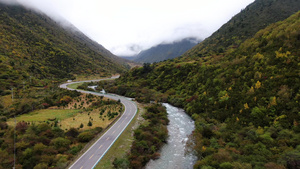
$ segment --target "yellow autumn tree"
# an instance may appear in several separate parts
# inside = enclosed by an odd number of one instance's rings
[[[256,90],[257,89],[261,88],[261,82],[259,81],[257,81],[255,85]]]
[[[204,146],[202,146],[202,152],[205,152],[207,148]]]
[[[254,89],[252,85],[248,92],[249,94],[253,94],[254,93]]]
[[[257,60],[264,59],[264,56],[262,54],[258,53],[257,54],[253,56],[253,59]]]
[[[249,109],[248,103],[245,103],[244,106],[245,111],[247,109]]]
[[[268,106],[269,107],[278,105],[277,104],[276,97],[275,96],[270,98],[270,102]]]
[[[284,53],[282,53],[282,48],[280,48],[279,51],[275,51],[276,57],[277,58],[288,58],[291,54],[292,53],[288,51]]]

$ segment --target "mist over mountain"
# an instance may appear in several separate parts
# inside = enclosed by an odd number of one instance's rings
[[[144,63],[149,63],[158,62],[166,60],[175,58],[180,56],[188,50],[190,49],[200,42],[201,41],[196,38],[191,38],[185,38],[179,41],[176,41],[172,43],[162,43],[151,48],[146,50],[141,51],[139,54],[133,57],[126,57],[126,59],[135,60],[133,61]]]
[[[207,56],[224,52],[229,46],[234,48],[238,46],[245,40],[250,37],[254,36],[258,31],[264,28],[272,23],[283,20],[299,10],[300,6],[299,0],[256,0],[255,2],[249,5],[243,10],[238,14],[234,16],[231,20],[226,23],[219,29],[201,43],[197,45],[186,53],[185,52],[185,56]]]

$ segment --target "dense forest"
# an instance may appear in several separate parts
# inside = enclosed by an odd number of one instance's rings
[[[5,5],[0,3],[1,16],[1,46],[0,50],[1,58],[0,62],[2,70],[1,73],[1,90],[6,90],[12,87],[17,87],[22,80],[28,81],[30,76],[38,81],[42,79],[54,79],[73,78],[79,74],[92,74],[109,75],[112,73],[123,72],[127,69],[122,65],[122,61],[101,46],[89,39],[74,27],[70,26],[63,26],[44,15],[20,6],[13,6]]]
[[[276,22],[286,17],[272,18],[274,23],[267,26],[263,20],[257,22],[255,27],[260,28],[262,23],[266,27],[244,38],[237,30],[237,37],[232,36],[227,45],[215,43],[212,47],[206,43],[214,42],[214,36],[206,40],[188,52],[184,57],[154,64],[145,64],[140,68],[136,68],[123,75],[115,82],[106,82],[98,83],[108,91],[135,98],[141,102],[148,102],[152,100],[160,102],[168,102],[176,106],[183,107],[186,111],[195,121],[196,128],[193,134],[189,145],[198,158],[194,168],[285,168],[297,169],[300,165],[300,113],[299,103],[300,99],[300,83],[299,79],[300,73],[299,57],[300,35],[300,11],[284,20]],[[258,0],[245,9],[251,11],[254,5],[258,11],[268,11],[268,16],[276,16],[279,11],[273,11],[281,6],[283,11],[289,7],[299,10],[299,2],[295,1],[278,1]],[[229,23],[242,16],[249,16],[242,13],[236,16]],[[236,44],[231,41],[238,38],[240,42]],[[221,28],[218,32],[226,30],[229,26]],[[219,47],[223,50],[213,51]],[[253,32],[252,26],[248,28]],[[226,35],[220,33],[220,36]]]

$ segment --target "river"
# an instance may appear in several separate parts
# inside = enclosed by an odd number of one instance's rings
[[[164,103],[163,105],[166,107],[168,115],[170,122],[168,126],[169,137],[166,144],[163,147],[160,153],[161,154],[160,158],[156,160],[152,160],[146,165],[146,169],[192,169],[194,164],[196,161],[196,157],[190,154],[185,155],[185,148],[188,137],[192,132],[195,129],[194,122],[184,111],[168,104]]]

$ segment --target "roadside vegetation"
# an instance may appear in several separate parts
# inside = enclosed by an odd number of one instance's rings
[[[95,168],[98,169],[104,169],[121,168],[125,168],[129,166],[128,153],[130,152],[131,146],[134,140],[134,130],[135,130],[142,124],[147,123],[142,116],[145,112],[145,105],[137,103],[138,109],[138,111],[136,115],[128,126],[119,137],[116,141],[99,162]],[[116,161],[119,161],[117,165]]]
[[[152,159],[154,160],[160,157],[160,153],[159,152],[162,147],[166,142],[168,137],[168,133],[167,126],[169,122],[167,115],[166,109],[162,105],[156,104],[151,104],[145,108],[146,110],[142,116],[145,120],[138,128],[134,130],[134,140],[132,143],[130,150],[127,155],[123,157],[115,158],[112,164],[113,164],[114,168],[128,168],[137,169],[142,168]]]
[[[145,107],[145,112],[142,116],[144,120],[144,122],[140,124],[138,128],[133,131],[134,139],[132,143],[131,148],[125,150],[129,152],[127,152],[126,156],[118,157],[113,160],[106,160],[106,163],[101,163],[107,167],[120,168],[132,168],[137,169],[142,168],[152,159],[154,160],[160,157],[160,153],[159,152],[163,145],[165,144],[168,137],[168,133],[167,126],[169,122],[167,115],[166,109],[163,105],[152,103],[154,104],[143,104]],[[87,86],[97,86],[97,91],[102,90],[105,85],[105,88],[107,84],[114,84],[114,81],[102,81],[98,82],[90,82],[84,83],[78,86],[78,89],[87,90],[92,90]],[[147,103],[147,100],[143,102],[141,99],[138,100],[144,103]],[[98,165],[99,169],[101,167]]]
[[[65,168],[84,146],[106,127],[123,112],[123,106],[117,101],[111,100],[101,97],[88,94],[81,94],[75,91],[70,91],[64,90],[59,94],[55,94],[56,97],[49,97],[45,98],[43,103],[44,109],[37,110],[26,114],[21,114],[16,117],[16,131],[14,132],[15,121],[14,118],[8,118],[4,116],[0,116],[0,157],[0,168],[12,168],[14,151],[14,135],[16,144],[16,160],[17,168]]]

